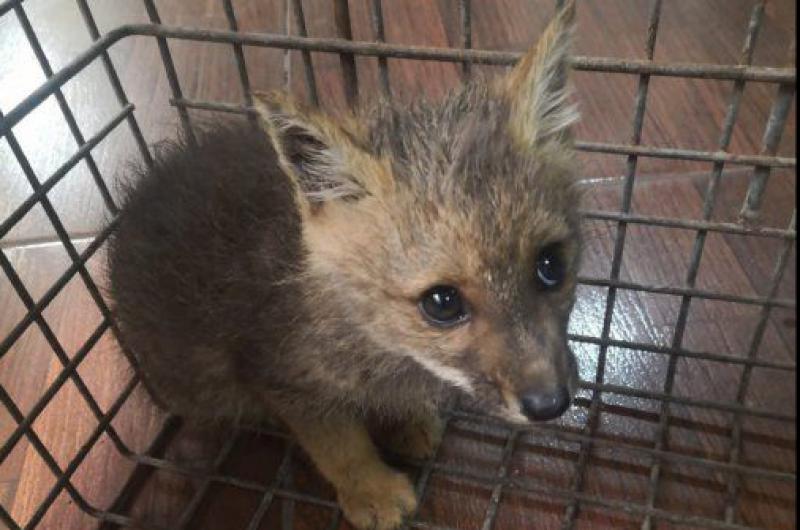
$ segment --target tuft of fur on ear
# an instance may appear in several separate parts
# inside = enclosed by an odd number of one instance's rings
[[[501,89],[511,101],[510,123],[512,135],[525,146],[533,147],[552,140],[564,141],[568,129],[578,118],[577,107],[568,101],[572,89],[567,82],[568,58],[574,31],[575,7],[574,0],[566,0],[535,46],[531,48],[515,67],[501,82]]]
[[[369,193],[365,185],[354,170],[361,160],[370,156],[357,146],[353,134],[320,113],[304,109],[289,96],[279,92],[254,92],[253,97],[261,121],[271,140],[283,169],[295,185],[301,209],[307,207],[311,210],[325,202],[335,200],[359,199]]]

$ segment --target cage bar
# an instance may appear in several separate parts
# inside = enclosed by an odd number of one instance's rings
[[[106,511],[99,511],[96,515],[100,523],[98,530],[112,530],[112,524],[119,526],[134,526],[132,519],[120,514],[129,510],[133,501],[141,491],[146,481],[156,468],[137,465],[120,490],[117,496]],[[165,419],[160,430],[153,438],[149,445],[141,455],[153,457],[161,456],[168,443],[173,439],[183,422],[179,417],[170,414]],[[137,455],[134,453],[124,455],[134,460]]]
[[[5,137],[22,171],[35,194],[39,195],[38,202],[42,207],[64,249],[71,260],[87,291],[104,318],[111,318],[111,312],[104,300],[97,285],[85,266],[85,259],[77,250],[72,242],[70,237],[46,194],[41,191],[42,185],[31,166],[12,132],[8,131]],[[24,330],[39,315],[29,311],[25,318],[3,342],[0,346],[0,358],[4,354],[13,342],[9,340],[20,328]],[[103,232],[103,238],[107,238],[110,231],[115,224],[115,220],[111,220]],[[123,350],[130,362],[135,366],[135,362],[128,351]],[[56,284],[66,277],[71,275],[71,267]],[[97,242],[100,236],[92,242]],[[0,120],[3,115],[0,111]]]
[[[101,409],[82,378],[77,372],[78,363],[86,356],[82,355],[77,363],[70,359],[54,332],[41,313],[34,313],[35,303],[30,294],[23,284],[7,257],[3,254],[0,258],[0,265],[13,287],[17,295],[29,311],[34,314],[35,321],[39,329],[58,360],[62,365],[62,374],[66,374],[72,381],[78,391],[84,399],[95,418],[99,420],[103,414]],[[106,317],[84,345],[87,353],[105,329],[110,326],[110,322]],[[109,427],[108,435],[119,451],[124,452],[128,450],[113,427]],[[35,416],[31,413],[27,416]],[[35,417],[31,421],[35,421]]]
[[[77,271],[91,297],[105,318],[110,318],[110,311],[103,300],[98,288],[82,262],[80,256],[71,241],[68,234],[46,194],[42,193],[38,201],[56,232],[68,255],[77,266]],[[52,330],[45,320],[40,312],[36,312],[34,301],[24,286],[11,265],[3,254],[3,268],[6,275],[16,292],[28,310],[28,314],[37,324],[40,330],[58,359],[65,367],[69,365],[69,358]],[[9,132],[6,136],[6,140],[23,172],[35,193],[40,192],[41,185],[13,133]],[[99,419],[102,415],[99,406],[78,374],[74,372],[71,376],[76,388],[88,405],[93,414]],[[114,429],[109,427],[108,434],[118,448],[125,448],[124,444]]]
[[[349,107],[353,108],[357,105],[358,99],[358,83],[354,53],[348,52],[340,52],[339,56],[342,70],[345,96]],[[352,33],[348,0],[334,0],[333,4],[334,10],[334,20],[338,37],[346,41],[352,41]]]
[[[723,354],[696,351],[642,342],[614,339],[603,340],[599,337],[577,334],[568,334],[568,340],[598,345],[606,344],[606,346],[662,354],[674,354],[681,357],[709,360],[739,365],[749,365],[787,371],[796,371],[796,363],[785,363],[755,359],[751,360]]]
[[[181,514],[176,525],[176,530],[183,530],[188,528],[198,508],[208,492],[211,482],[207,475],[195,490],[191,499]],[[217,474],[227,458],[230,456],[236,442],[238,435],[236,431],[231,431],[216,456],[209,471],[212,474]]]
[[[173,97],[178,98],[182,98],[182,91],[166,37],[159,36],[157,40],[159,51],[168,81]],[[178,108],[178,114],[183,131],[189,141],[195,144],[196,140],[187,109]],[[157,27],[162,25],[154,0],[143,0],[149,19]]]
[[[608,290],[599,347],[597,366],[593,388],[591,406],[585,428],[591,437],[596,430],[599,419],[599,407],[602,397],[598,391],[607,387],[604,383],[608,346],[616,299],[617,287],[610,285]],[[635,145],[640,144],[650,77],[646,72],[639,76],[634,106],[634,118],[629,143]],[[637,155],[629,154],[627,158],[620,212],[625,214],[630,213],[637,165]],[[617,224],[610,275],[611,281],[618,281],[621,269],[622,259],[628,224],[620,219]],[[645,48],[646,56],[649,61],[653,61],[662,7],[662,0],[657,0],[653,3],[650,13]],[[592,446],[589,442],[581,444],[572,490],[577,494],[583,489],[586,470],[592,451]],[[572,530],[576,522],[580,506],[577,496],[566,508],[562,526],[563,530]]]
[[[778,88],[776,97],[764,132],[762,152],[767,155],[772,155],[776,153],[795,93],[796,87],[790,84],[781,84]],[[763,195],[770,173],[770,167],[757,165],[754,170],[752,179],[740,215],[741,222],[752,222],[758,219]]]
[[[580,151],[609,154],[633,155],[645,157],[698,161],[725,162],[732,164],[749,166],[758,165],[770,167],[796,167],[796,159],[786,157],[728,153],[676,148],[666,148],[651,146],[643,146],[594,142],[576,141],[574,148]],[[224,112],[238,114],[254,114],[256,110],[251,107],[236,104],[194,100],[185,98],[170,98],[173,105],[202,110]],[[739,226],[743,231],[749,228],[731,224],[731,226]],[[609,216],[612,212],[603,212]],[[761,230],[760,226],[752,230]]]
[[[415,485],[415,491],[419,500],[417,510],[408,517],[408,522],[401,526],[401,530],[406,530],[411,527],[418,517],[420,508],[427,491],[431,475],[435,467],[435,463],[439,456],[442,445],[440,441],[430,459],[423,463],[419,476]],[[451,419],[449,416],[445,416],[442,421],[442,440],[446,433]]]
[[[610,449],[622,452],[640,455],[656,456],[664,460],[726,472],[733,472],[754,477],[760,477],[789,482],[796,480],[797,474],[782,471],[761,468],[705,458],[682,453],[677,453],[619,441],[612,441],[601,438],[593,438],[587,434],[576,431],[567,430],[557,426],[545,424],[533,424],[529,426],[513,429],[518,434],[526,432],[564,442],[590,442],[599,449]],[[506,426],[499,420],[459,410],[450,410],[447,414],[453,418],[463,419],[501,427]],[[517,447],[524,450],[531,445],[519,440]],[[583,400],[578,405],[584,405]]]
[[[0,17],[1,17],[11,10],[16,6],[22,4],[23,0],[5,0],[0,3]]]
[[[656,226],[701,230],[742,235],[754,235],[768,237],[791,239],[796,239],[796,231],[767,227],[746,227],[735,223],[713,222],[667,218],[652,216],[632,214],[622,214],[613,212],[593,211],[583,211],[583,217],[588,219],[609,220],[623,220],[629,223],[646,224]]]
[[[144,35],[189,40],[225,43],[238,42],[248,45],[335,53],[448,62],[459,62],[468,61],[475,64],[498,65],[510,65],[515,63],[524,53],[482,50],[403,45],[345,40],[334,38],[305,38],[266,33],[233,32],[207,29],[195,29],[147,24],[128,24],[118,28],[119,34],[114,40],[130,35]],[[678,63],[660,63],[649,60],[634,60],[600,57],[572,56],[569,61],[571,68],[577,71],[592,71],[627,74],[643,74],[659,76],[707,79],[734,80],[739,79],[753,81],[795,84],[796,72],[795,68],[750,67],[710,64]]]
[[[382,7],[382,0],[372,0],[371,4],[371,20],[374,37],[376,42],[385,42],[385,34]],[[386,56],[378,56],[378,64],[380,88],[384,96],[391,97],[391,89],[389,80],[388,63]]]
[[[1,504],[0,506],[0,520],[5,524],[8,529],[13,530],[18,530],[21,528]]]
[[[13,6],[19,23],[42,70],[47,78],[51,78],[54,73],[23,7],[20,3]],[[112,213],[116,213],[117,209],[113,199],[102,177],[91,153],[87,153],[84,159],[97,188],[106,206]],[[53,92],[57,102],[70,131],[75,141],[79,147],[85,143],[84,137],[66,100],[61,90],[57,89]]]
[[[468,61],[479,64],[508,65],[513,64],[523,55],[518,52],[504,52],[480,50],[463,50],[418,46],[405,46],[375,42],[371,43],[333,39],[292,37],[278,34],[238,32],[172,27],[156,24],[129,24],[114,29],[105,34],[94,44],[34,91],[6,115],[5,121],[0,123],[0,136],[17,123],[34,108],[110,46],[125,37],[135,35],[208,42],[231,43],[236,42],[246,45],[336,53],[345,52],[362,55],[453,62]],[[586,71],[727,80],[746,80],[792,84],[796,84],[796,70],[792,68],[746,67],[709,64],[677,63],[663,63],[594,57],[573,56],[570,61],[572,69]],[[794,158],[778,163],[795,167]],[[758,164],[770,165],[769,161],[777,157],[767,157]],[[172,93],[175,99],[183,98]],[[630,154],[640,154],[631,150]]]
[[[75,489],[70,480],[71,478],[102,434],[109,428],[113,419],[139,383],[139,376],[135,375],[126,385],[118,397],[103,417],[95,430],[81,447],[76,455],[65,469],[57,474],[57,480],[51,491],[41,504],[29,522],[27,527],[31,528],[35,527],[61,492],[65,489],[68,493]],[[80,508],[90,514],[96,514],[100,511],[80,498],[80,502],[76,501]]]
[[[759,155],[743,155],[720,152],[706,152],[697,150],[674,148],[660,148],[630,144],[618,144],[578,141],[575,148],[583,151],[636,156],[650,156],[668,159],[690,160],[716,162],[724,162],[743,165],[760,165],[772,167],[796,167],[796,160],[783,157]]]
[[[36,433],[33,429],[26,429],[25,434],[34,449],[45,463],[51,473],[57,477],[63,477],[65,476],[55,459]],[[4,388],[0,387],[0,402],[5,406],[7,411],[14,421],[19,424],[24,420],[24,416],[8,394],[6,392]],[[77,505],[86,511],[90,508],[80,494],[67,479],[61,489],[66,489],[69,495]],[[17,523],[9,515],[8,518],[18,527]],[[30,521],[25,527],[31,527]]]
[[[247,530],[258,530],[261,521],[266,514],[274,499],[274,490],[280,487],[290,470],[290,466],[294,449],[294,444],[290,442],[287,446],[275,477],[270,487],[264,493],[249,525]]]
[[[63,369],[30,410],[23,420],[5,442],[0,450],[0,462],[5,460],[21,437],[26,433],[47,405],[76,370],[78,366],[88,354],[105,331],[111,326],[109,320],[104,320],[95,330],[76,353],[68,365]],[[0,263],[4,271],[11,266],[3,253],[0,257]]]
[[[459,0],[459,11],[461,23],[461,47],[464,51],[472,48],[471,0]],[[471,63],[465,60],[462,64],[462,77],[465,82],[471,77]]]
[[[797,305],[794,300],[788,299],[771,298],[759,296],[747,296],[733,295],[696,288],[650,285],[627,281],[578,276],[579,284],[605,287],[612,286],[623,289],[637,291],[682,296],[739,303],[751,305],[767,305],[789,308],[793,308]]]
[[[115,68],[108,53],[105,50],[101,55],[104,68],[121,107],[125,108],[132,107],[128,99]],[[133,113],[130,112],[126,117],[130,131],[133,136],[140,154],[142,158],[149,167],[153,162],[151,153],[145,141],[138,123]],[[77,0],[77,4],[93,42],[100,38],[99,30],[86,0]]]
[[[735,81],[718,143],[719,151],[725,152],[729,147],[738,112],[739,105],[745,86],[745,81]],[[741,53],[742,66],[747,66],[751,64],[756,41],[763,19],[765,3],[763,1],[756,4],[752,11]],[[694,289],[705,244],[707,231],[697,230],[685,282],[687,288]],[[711,220],[718,184],[724,168],[724,162],[715,162],[707,186],[703,207],[703,221]],[[688,318],[692,295],[687,293],[682,296],[671,347],[681,349]],[[656,438],[656,450],[662,450],[666,442],[669,425],[669,404],[663,401]],[[661,475],[661,461],[655,460],[651,472],[647,504],[651,507],[655,506]],[[664,387],[667,394],[672,393],[678,357],[673,352],[669,358]],[[642,525],[643,530],[653,527],[651,517],[646,517]],[[748,370],[752,367],[747,365],[744,369]]]
[[[796,415],[776,412],[765,409],[758,409],[730,403],[700,399],[688,398],[674,395],[664,392],[644,390],[613,384],[600,384],[589,381],[581,381],[578,385],[582,388],[617,394],[623,396],[635,397],[702,408],[724,412],[737,413],[744,415],[789,423],[796,423]]]
[[[319,106],[319,100],[311,55],[309,50],[301,50],[301,54],[303,62],[306,88],[308,91],[310,101],[312,105]],[[301,37],[307,37],[307,32],[302,4],[302,0],[290,0],[293,11],[294,19],[298,33]]]
[[[40,188],[31,195],[22,203],[0,224],[0,238],[4,237],[39,201],[43,197],[59,182],[95,147],[124,119],[132,113],[134,107],[129,103],[107,124],[88,140],[46,180],[42,184]],[[2,113],[0,113],[0,119],[2,119]]]
[[[244,55],[242,45],[238,43],[233,43],[232,47],[242,90],[244,99],[247,106],[253,107],[252,93]],[[238,24],[233,5],[231,0],[223,0],[223,6],[229,28],[233,32],[238,32]],[[248,114],[248,119],[254,130],[259,126],[255,116]]]
[[[500,486],[509,491],[542,495],[568,500],[576,498],[581,502],[607,511],[638,515],[651,514],[654,518],[676,523],[707,528],[753,530],[752,527],[736,524],[701,516],[674,513],[656,508],[649,508],[641,503],[605,499],[601,497],[540,484],[526,478],[500,477],[496,474],[469,471],[457,466],[436,463],[434,458],[421,464],[409,463],[423,470],[427,469],[482,486]],[[294,500],[334,510],[338,506],[333,502],[278,487],[274,488],[249,480],[218,474],[208,474],[171,461],[157,458],[141,458],[139,461],[155,468],[203,480],[208,479],[216,483],[234,486],[243,489],[264,494],[270,493],[275,497]],[[405,526],[416,528],[447,528],[412,519]],[[274,433],[275,436],[286,437],[285,433]],[[485,417],[480,417],[480,421],[486,421]],[[422,493],[419,498],[424,498]]]
[[[518,431],[512,430],[508,435],[505,442],[501,459],[501,463],[497,472],[497,479],[502,482],[507,478],[510,464],[518,437]],[[481,530],[492,530],[497,514],[498,509],[503,492],[503,484],[501,483],[494,486],[481,528]]]
[[[780,254],[775,264],[773,272],[769,282],[768,297],[776,296],[788,264],[788,259],[793,247],[793,241],[785,241]],[[756,359],[770,316],[771,306],[764,306],[761,311],[755,331],[747,352],[747,359]],[[735,413],[732,422],[731,446],[729,454],[729,461],[732,465],[737,463],[741,453],[742,420],[741,414]],[[728,483],[728,496],[725,509],[725,522],[735,522],[736,516],[736,502],[739,490],[737,475],[729,475],[730,479]],[[748,365],[744,367],[737,389],[736,402],[739,406],[744,406],[752,373],[753,367]],[[796,209],[790,221],[790,228],[794,228],[796,221]]]
[[[45,293],[36,304],[33,310],[28,312],[22,319],[3,340],[0,344],[0,358],[6,354],[19,337],[23,334],[30,324],[34,322],[36,315],[42,312],[47,305],[54,299],[63,288],[75,275],[79,273],[79,269],[86,263],[110,234],[115,227],[115,223],[112,222],[101,234],[93,240],[81,254],[53,284]]]

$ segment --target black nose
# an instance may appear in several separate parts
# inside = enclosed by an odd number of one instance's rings
[[[522,394],[521,399],[522,409],[524,413],[530,420],[537,421],[551,420],[560,416],[570,407],[570,397],[567,388],[563,386],[559,386],[554,390],[547,392],[537,391],[529,391]]]

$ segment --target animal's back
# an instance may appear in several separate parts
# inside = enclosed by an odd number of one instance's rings
[[[156,151],[154,167],[136,170],[126,191],[117,228],[111,242],[109,256],[109,279],[116,314],[126,345],[134,352],[153,391],[174,410],[196,416],[223,417],[240,416],[249,407],[246,380],[248,355],[264,354],[277,346],[290,321],[296,318],[289,304],[294,284],[286,281],[300,262],[299,221],[288,183],[263,132],[244,126],[228,125],[198,131],[196,146],[183,139],[161,144]]]

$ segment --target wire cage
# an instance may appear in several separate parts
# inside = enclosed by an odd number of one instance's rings
[[[549,528],[795,528],[795,278],[794,29],[781,32],[768,25],[783,13],[780,0],[687,3],[656,0],[585,1],[578,3],[579,26],[589,34],[593,18],[604,42],[638,42],[608,55],[575,55],[571,59],[585,116],[575,145],[585,165],[587,249],[569,338],[581,365],[581,388],[573,409],[558,422],[518,429],[463,411],[447,411],[444,440],[429,461],[395,463],[415,480],[420,508],[403,527],[441,530]],[[320,1],[119,2],[111,10],[101,1],[1,0],[0,43],[16,34],[20,46],[3,61],[13,66],[15,53],[25,59],[27,76],[0,73],[0,281],[0,520],[6,528],[270,528],[348,528],[331,492],[285,432],[263,426],[210,432],[154,408],[125,351],[116,345],[113,315],[103,289],[102,255],[117,212],[114,182],[125,159],[153,160],[146,138],[163,117],[149,99],[160,88],[180,127],[190,134],[197,121],[227,118],[255,121],[249,92],[266,84],[281,85],[320,105],[353,105],[376,94],[408,98],[444,90],[429,65],[445,68],[456,82],[512,65],[554,11],[550,1]],[[734,21],[739,48],[722,60],[683,50],[663,27],[678,28],[681,10],[700,10]],[[212,45],[228,71],[205,84],[201,56]],[[426,40],[430,8],[447,20],[447,45]],[[694,20],[692,43],[710,42],[719,36],[714,20]],[[528,13],[542,24],[523,35],[513,34],[514,13]],[[70,180],[90,188],[100,209],[72,197]],[[217,23],[187,19],[185,12],[217,10]],[[65,18],[61,35],[36,24],[47,17]],[[150,90],[129,98],[131,82],[150,76]],[[606,102],[588,103],[590,92],[605,91]],[[94,113],[104,92],[112,110]],[[163,23],[159,11],[174,13],[176,4],[185,9]],[[767,40],[772,51],[759,54],[759,42]],[[103,20],[123,20],[101,31]]]

